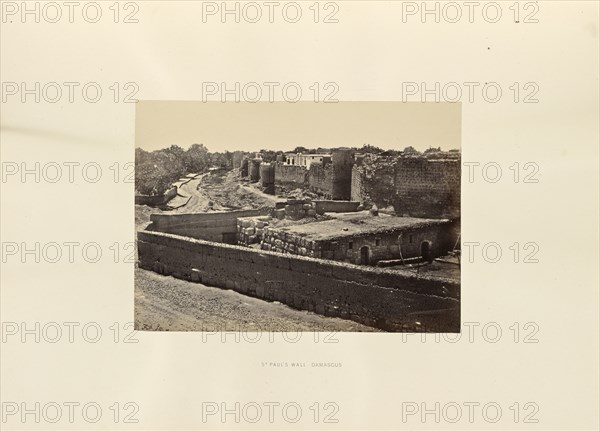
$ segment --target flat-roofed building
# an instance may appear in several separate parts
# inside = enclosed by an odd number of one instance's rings
[[[315,154],[289,153],[285,155],[285,164],[290,165],[304,166],[308,169],[312,163],[322,163],[322,164],[331,162],[331,154]]]
[[[382,260],[421,257],[429,259],[446,254],[452,248],[451,229],[452,222],[447,219],[429,219],[401,217],[382,214],[375,216],[368,211],[336,214],[334,218],[330,220],[281,227],[265,228],[262,249],[365,265],[373,265]]]

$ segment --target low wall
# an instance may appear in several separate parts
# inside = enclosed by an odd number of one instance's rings
[[[153,196],[143,195],[135,195],[135,204],[141,205],[156,206],[164,205],[165,204],[177,195],[177,187],[172,187],[171,189],[167,190],[164,194],[160,195]]]
[[[157,231],[211,241],[231,243],[237,243],[237,219],[243,217],[259,216],[268,215],[271,211],[270,207],[262,209],[192,214],[177,214],[173,215],[153,214],[150,216],[151,224],[147,229],[151,231]]]
[[[316,211],[319,214],[323,214],[327,212],[343,213],[346,212],[356,212],[360,203],[357,201],[345,201],[323,200],[316,200],[312,202],[314,202]]]
[[[449,280],[405,275],[385,269],[366,267],[252,249],[244,247],[220,244],[157,232],[141,231],[138,235],[139,267],[159,273],[222,288],[231,289],[244,294],[271,301],[278,301],[297,309],[311,311],[321,315],[339,317],[390,331],[427,331],[460,332],[459,284]],[[449,297],[449,292],[457,298]]]

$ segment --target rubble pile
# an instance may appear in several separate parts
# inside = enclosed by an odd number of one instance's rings
[[[238,218],[237,222],[238,238],[238,244],[246,246],[253,244],[261,243],[265,229],[269,224],[270,217],[266,216],[262,216],[260,217],[252,217]]]

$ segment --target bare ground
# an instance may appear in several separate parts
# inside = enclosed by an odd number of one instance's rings
[[[202,192],[208,197],[209,203],[208,209],[200,211],[220,210],[253,209],[269,206],[273,207],[278,198],[260,191],[258,184],[241,183],[238,170],[234,170],[225,172],[221,171],[213,172],[203,177],[199,185]]]

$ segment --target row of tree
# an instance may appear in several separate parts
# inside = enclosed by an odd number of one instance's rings
[[[149,152],[137,147],[135,151],[135,185],[137,193],[145,195],[160,195],[170,188],[172,184],[182,177],[190,173],[203,173],[212,167],[230,167],[232,162],[232,152],[212,153],[202,144],[193,144],[186,150],[176,145],[163,149]]]
[[[439,148],[429,148],[422,153],[411,146],[404,148],[404,150],[385,150],[379,147],[369,144],[365,144],[361,147],[349,147],[357,153],[367,154],[384,155],[388,156],[411,155],[427,154],[429,152],[437,152],[442,150]],[[294,153],[312,154],[327,153],[332,150],[328,148],[307,148],[302,146],[298,146],[291,152]]]

